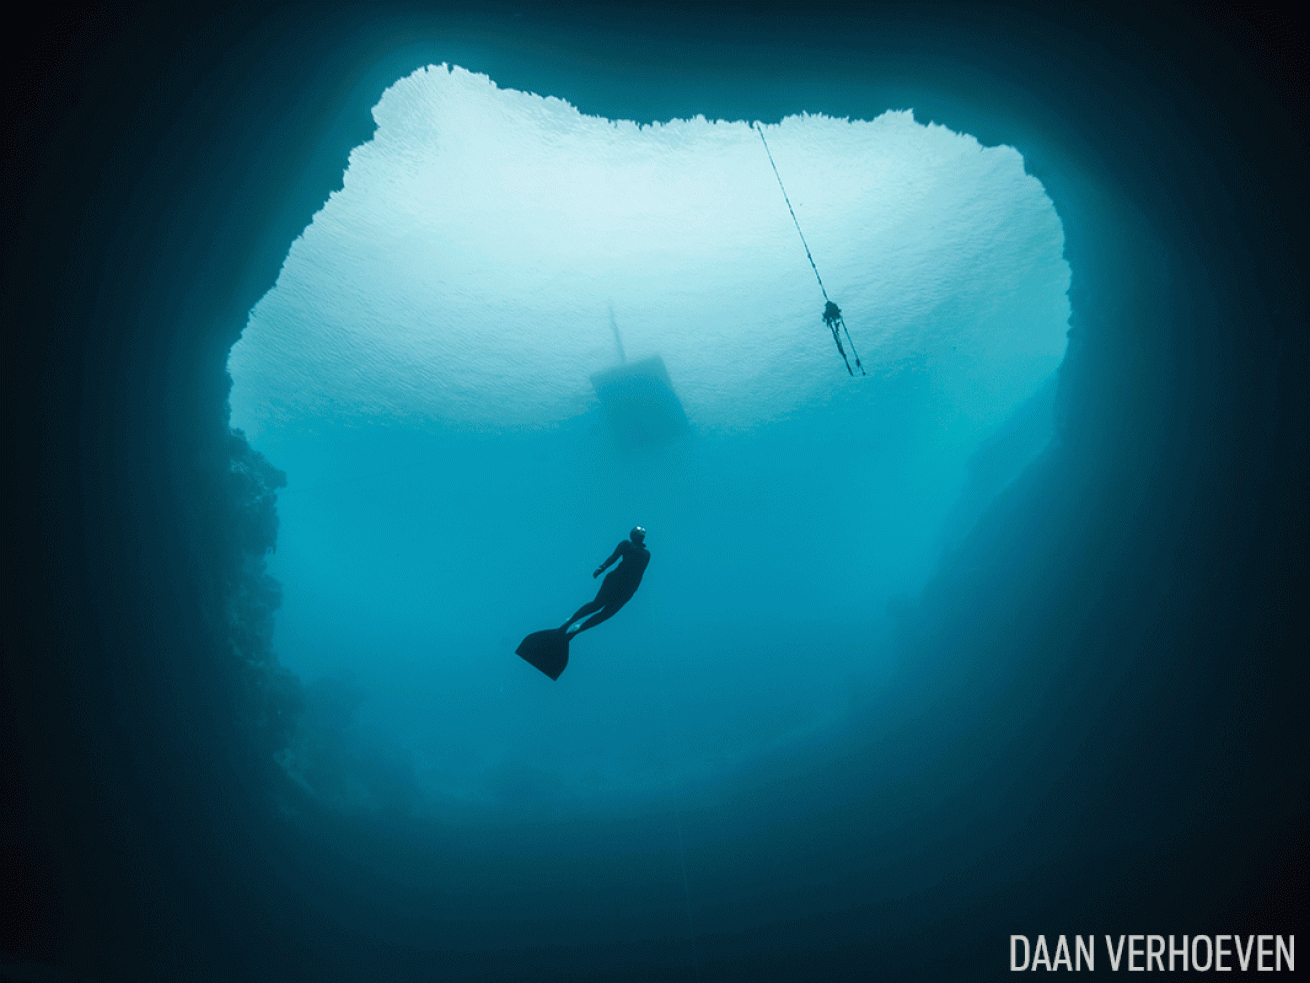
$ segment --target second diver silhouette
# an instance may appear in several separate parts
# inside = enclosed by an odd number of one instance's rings
[[[645,529],[639,526],[632,530],[628,540],[621,541],[610,556],[594,571],[593,577],[597,577],[616,561],[620,561],[618,566],[606,576],[594,600],[584,605],[559,628],[536,632],[526,637],[515,652],[552,679],[557,679],[567,665],[570,640],[577,635],[609,619],[630,600],[639,586],[650,559],[650,552],[644,545]],[[584,617],[588,619],[571,632],[571,627]]]

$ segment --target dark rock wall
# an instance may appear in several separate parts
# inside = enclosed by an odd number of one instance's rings
[[[1304,304],[1306,98],[1300,29],[1275,11],[1022,6],[651,8],[471,6],[193,5],[67,7],[8,34],[3,192],[5,305],[4,952],[106,978],[169,978],[198,965],[252,979],[309,974],[332,929],[311,917],[310,883],[271,815],[262,752],[285,738],[263,708],[295,710],[294,680],[259,704],[230,630],[235,595],[253,591],[241,611],[276,606],[257,559],[276,531],[268,498],[278,479],[227,431],[225,356],[294,239],[341,178],[349,150],[371,134],[370,108],[388,82],[426,61],[455,61],[509,86],[558,95],[592,113],[643,120],[695,114],[770,120],[805,109],[862,117],[898,107],[1022,152],[1063,217],[1073,275],[1071,339],[1056,401],[1060,443],[1004,495],[924,598],[916,624],[1047,681],[1109,747],[1051,752],[1057,762],[1082,762],[1110,801],[1181,774],[1199,779],[1225,761],[1222,816],[1195,836],[1258,829],[1245,881],[1231,879],[1203,900],[1213,910],[1280,911],[1310,795],[1304,760],[1307,437],[1307,337]],[[1162,875],[1143,905],[1165,908],[1194,882]],[[1016,596],[1044,598],[1041,618],[1009,623]],[[250,653],[269,626],[254,617],[241,626]],[[1146,809],[1139,835],[1163,837]]]

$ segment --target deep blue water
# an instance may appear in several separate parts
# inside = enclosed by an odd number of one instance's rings
[[[1305,342],[1294,99],[1239,12],[1154,16],[1070,8],[874,7],[840,39],[860,56],[835,60],[831,26],[804,15],[674,24],[491,8],[479,12],[281,7],[60,13],[45,43],[23,54],[16,106],[36,90],[40,113],[14,115],[15,235],[4,256],[22,370],[5,376],[12,417],[16,602],[5,620],[4,974],[20,979],[404,980],[985,979],[1005,975],[1010,933],[1288,931],[1304,822]],[[557,624],[596,590],[590,571],[639,522],[654,556],[639,593],[614,619],[575,641],[569,669],[554,683],[512,654],[524,633]],[[629,360],[660,354],[688,417],[686,433],[657,447],[633,447],[613,428],[588,380],[620,359],[611,315]],[[819,317],[823,299],[759,141],[759,117],[829,295],[840,304],[870,375],[849,377]]]
[[[924,586],[969,535],[971,524],[1053,438],[1052,393],[1069,314],[1058,219],[1017,155],[893,114],[874,124],[801,117],[773,129],[773,145],[871,374],[848,375],[819,316],[822,300],[755,131],[740,124],[613,125],[442,67],[401,80],[376,111],[379,133],[354,155],[343,186],[292,249],[277,287],[256,308],[233,357],[233,421],[288,477],[270,571],[284,590],[272,643],[277,659],[307,684],[301,721],[277,761],[310,800],[370,832],[414,822],[459,858],[410,871],[413,890],[437,878],[444,901],[429,901],[474,932],[508,922],[525,947],[539,921],[558,945],[588,948],[605,918],[655,945],[661,969],[696,974],[708,941],[797,909],[850,911],[853,870],[883,867],[891,878],[941,877],[913,865],[923,845],[905,827],[935,796],[900,784],[942,764],[939,749],[869,736],[943,710],[927,702],[899,635]],[[556,683],[512,654],[524,634],[558,624],[597,589],[590,572],[639,523],[653,558],[638,594],[613,620],[573,641],[569,668]],[[587,374],[628,354],[662,356],[689,424],[669,439],[636,444],[588,388]],[[909,909],[874,891],[883,932]],[[597,288],[615,319],[606,333]]]
[[[276,288],[257,305],[231,360],[233,421],[290,479],[279,500],[280,534],[268,568],[284,589],[273,642],[279,661],[325,694],[334,686],[353,692],[349,738],[414,785],[404,802],[418,812],[492,808],[530,826],[536,806],[618,814],[668,805],[679,784],[728,785],[741,768],[846,725],[852,691],[875,687],[893,662],[885,637],[971,521],[1051,438],[1051,385],[1067,332],[1067,277],[1058,218],[1017,154],[891,112],[872,123],[800,115],[771,128],[771,149],[744,123],[677,121],[643,127],[584,116],[561,101],[496,88],[494,81],[440,65],[398,80],[375,110],[377,135],[354,152],[344,183],[293,247]],[[524,634],[559,623],[595,591],[589,573],[634,524],[646,526],[654,559],[642,589],[617,619],[577,642],[568,676],[553,686],[510,655]],[[689,424],[674,438],[636,444],[589,387],[587,374],[628,356],[661,355]],[[375,808],[366,774],[332,774],[302,738],[281,759],[295,779],[342,808]],[[824,295],[803,254],[812,240],[870,374],[846,372],[818,315]],[[1024,445],[984,487],[968,480],[985,444],[1007,437]],[[810,239],[800,241],[768,155],[787,173]]]

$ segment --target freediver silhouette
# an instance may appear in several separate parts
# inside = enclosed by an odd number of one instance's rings
[[[582,606],[559,630],[566,632],[575,623],[590,614],[595,615],[569,634],[570,638],[609,619],[630,600],[639,586],[650,557],[649,550],[644,546],[645,530],[639,526],[631,531],[629,539],[620,542],[613,552],[593,573],[594,579],[617,560],[621,561],[618,567],[606,576],[594,600]]]
[[[620,542],[613,552],[593,573],[594,579],[618,560],[620,564],[606,576],[594,600],[583,605],[560,628],[533,633],[526,637],[515,652],[551,678],[556,680],[567,665],[569,642],[573,637],[611,618],[632,598],[639,586],[651,556],[644,544],[646,530],[638,525],[631,532],[628,539]],[[569,630],[576,622],[592,615],[575,630]]]

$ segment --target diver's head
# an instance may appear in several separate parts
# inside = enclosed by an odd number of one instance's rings
[[[641,545],[646,535],[646,530],[640,526],[632,528],[630,535],[630,539],[634,544]]]

